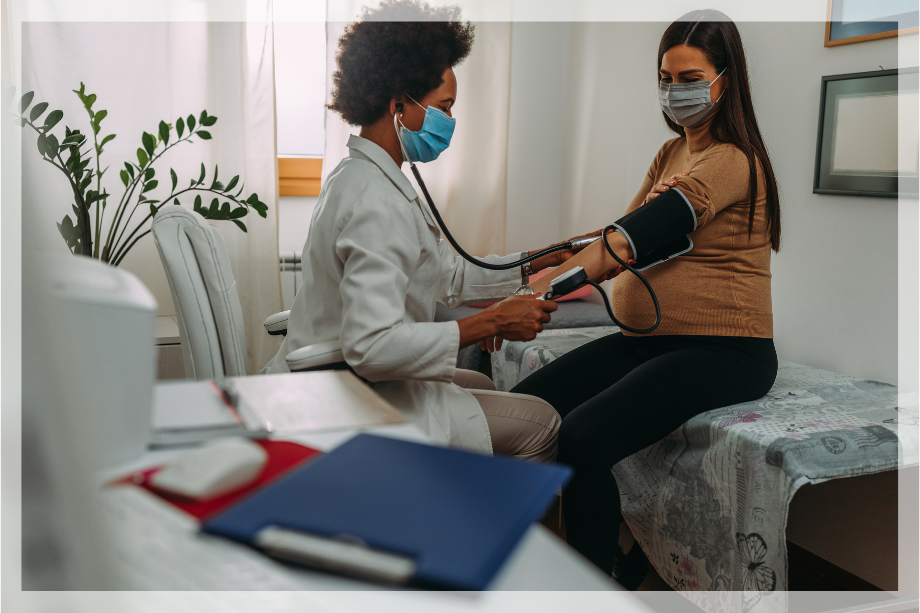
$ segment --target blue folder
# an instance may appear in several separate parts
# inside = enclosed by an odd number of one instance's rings
[[[572,473],[567,467],[496,457],[370,435],[362,433],[325,455],[292,472],[206,522],[201,530],[258,547],[273,556],[309,565],[391,582],[442,588],[484,590],[530,525],[539,518]]]

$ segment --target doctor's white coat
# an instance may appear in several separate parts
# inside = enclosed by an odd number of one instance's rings
[[[472,395],[452,383],[459,346],[459,328],[456,322],[433,322],[437,301],[451,307],[509,296],[522,282],[520,268],[494,272],[474,266],[453,253],[403,172],[381,147],[355,135],[348,140],[349,154],[329,175],[320,194],[302,256],[303,283],[293,303],[286,337],[278,353],[262,371],[273,373],[287,372],[285,356],[295,349],[318,342],[341,339],[345,360],[361,376],[368,380],[375,390],[436,441],[462,448],[492,453],[488,424],[478,403]],[[518,260],[518,254],[502,257],[490,256],[485,260],[496,263]]]

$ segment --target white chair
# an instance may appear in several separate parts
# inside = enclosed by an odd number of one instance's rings
[[[163,208],[154,218],[152,231],[175,304],[186,376],[193,379],[217,379],[227,376],[245,376],[248,372],[246,345],[241,305],[226,246],[219,232],[199,214],[181,207],[176,206]],[[347,368],[338,342],[333,341],[300,348],[287,356],[286,360],[292,371]],[[286,335],[289,310],[269,316],[263,324],[270,335]]]

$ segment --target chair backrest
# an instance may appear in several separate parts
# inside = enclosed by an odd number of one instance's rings
[[[242,376],[247,374],[247,352],[241,305],[226,246],[219,232],[199,214],[178,206],[169,206],[160,210],[154,218],[152,231],[175,304],[185,366],[186,377],[197,379],[211,379],[226,376]]]

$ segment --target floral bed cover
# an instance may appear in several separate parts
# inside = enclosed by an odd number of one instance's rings
[[[612,468],[621,492],[624,518],[661,577],[706,611],[781,611],[786,609],[787,566],[785,532],[789,503],[799,486],[841,477],[869,474],[918,464],[918,395],[900,393],[892,385],[862,380],[781,360],[774,386],[765,398],[700,414],[657,443],[623,460]],[[493,373],[498,389],[506,390],[554,359],[584,343],[618,330],[612,327],[546,331],[529,343],[507,343],[493,355]]]

